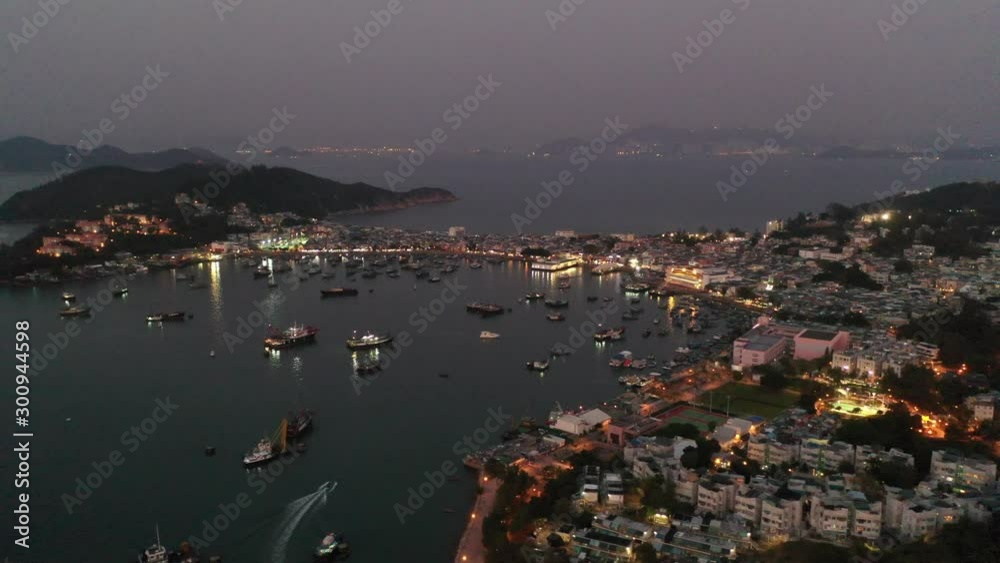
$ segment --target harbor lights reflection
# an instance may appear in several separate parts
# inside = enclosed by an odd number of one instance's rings
[[[223,313],[221,275],[221,262],[217,261],[211,261],[209,267],[209,281],[211,308],[212,317],[215,322],[217,327],[222,327],[224,322]]]
[[[383,358],[378,347],[353,351],[351,355],[352,369],[355,374],[372,374],[381,371]],[[388,361],[388,357],[384,358]]]

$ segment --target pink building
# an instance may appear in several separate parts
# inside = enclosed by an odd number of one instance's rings
[[[794,337],[794,358],[808,360],[819,358],[828,353],[846,350],[850,343],[850,334],[846,331],[830,331],[811,329],[807,329],[802,331]]]

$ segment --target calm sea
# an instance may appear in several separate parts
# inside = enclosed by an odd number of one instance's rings
[[[343,270],[332,280],[309,279],[296,290],[285,285],[280,298],[244,266],[226,261],[188,268],[209,286],[195,290],[166,270],[131,279],[127,298],[112,301],[68,341],[59,335],[68,322],[58,317],[62,291],[72,291],[82,300],[98,294],[108,281],[78,283],[58,288],[0,289],[1,337],[13,347],[14,320],[29,320],[34,354],[41,354],[49,343],[63,340],[64,346],[33,380],[31,390],[31,561],[62,562],[134,561],[134,551],[151,542],[155,524],[170,546],[197,534],[242,492],[252,501],[207,550],[225,555],[227,561],[270,563],[310,561],[310,551],[330,529],[345,532],[354,549],[353,562],[446,561],[452,556],[476,488],[474,474],[459,472],[460,480],[446,483],[402,526],[393,509],[445,462],[461,463],[453,444],[483,427],[493,408],[518,420],[527,415],[544,421],[556,400],[566,407],[591,404],[615,397],[622,389],[607,362],[612,349],[586,338],[580,350],[542,375],[524,369],[528,360],[543,359],[555,343],[572,344],[571,333],[587,320],[585,313],[607,305],[585,302],[586,295],[614,296],[619,306],[612,318],[616,325],[624,308],[617,277],[598,278],[575,272],[564,323],[546,321],[544,304],[516,302],[528,290],[556,292],[554,277],[530,272],[523,264],[486,265],[481,271],[463,268],[435,285],[406,272],[398,279],[357,280],[359,297],[321,300],[320,287],[345,283]],[[241,456],[299,405],[317,410],[316,427],[308,439],[308,450],[263,490],[241,466]],[[379,376],[357,391],[352,381],[352,355],[343,343],[355,329],[407,331],[411,341]],[[263,325],[229,350],[224,334],[238,335],[242,321],[254,322],[260,309],[276,327],[305,322],[320,328],[317,343],[267,357],[262,352]],[[684,336],[638,337],[660,311],[645,299],[643,318],[630,324],[630,337],[616,348],[668,359]],[[73,492],[116,449],[125,460],[69,515],[62,496]],[[179,405],[141,444],[121,435],[154,414],[157,398]],[[488,300],[511,306],[512,312],[487,320],[465,312],[465,301]],[[178,309],[194,314],[188,322],[152,326],[143,321],[146,313]],[[467,287],[452,305],[435,304],[449,281]],[[327,480],[340,483],[324,503],[309,495]],[[4,482],[13,483],[13,453],[5,446]],[[13,410],[14,378],[9,378],[2,395]],[[3,550],[15,561],[27,560],[6,541]],[[502,334],[498,341],[480,341],[482,329]],[[418,318],[422,307],[436,318],[428,324]],[[6,486],[4,506],[12,506],[14,489]],[[207,445],[218,447],[215,458],[203,455]],[[490,434],[487,444],[499,443],[499,431]],[[8,372],[13,372],[13,353],[8,355]]]

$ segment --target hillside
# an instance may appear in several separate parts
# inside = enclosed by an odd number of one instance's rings
[[[142,170],[161,170],[187,163],[224,164],[226,160],[206,149],[171,149],[159,152],[143,153],[130,153],[114,146],[102,145],[84,158],[78,166],[70,166],[67,162],[67,156],[71,154],[72,146],[55,144],[29,137],[15,137],[0,142],[0,172],[38,172],[52,174],[54,162],[67,168],[80,169],[101,166],[121,166]]]
[[[224,167],[187,164],[156,172],[139,171],[120,167],[98,167],[79,171],[30,190],[17,193],[0,207],[0,219],[42,221],[56,219],[90,218],[102,216],[110,206],[135,202],[146,209],[170,216],[176,211],[175,196],[182,192],[193,196],[205,192],[213,177],[220,178],[228,176]],[[392,210],[423,204],[452,201],[456,199],[450,191],[434,188],[420,188],[404,192],[395,192],[360,183],[344,184],[287,168],[268,168],[258,166],[251,169],[240,169],[230,182],[213,197],[207,198],[210,206],[224,209],[243,201],[255,212],[292,212],[305,217],[318,218],[337,213]]]

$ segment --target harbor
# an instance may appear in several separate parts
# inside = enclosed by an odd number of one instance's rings
[[[382,487],[382,480],[407,484],[443,460],[463,463],[451,450],[454,441],[477,427],[487,409],[502,405],[503,411],[545,422],[554,402],[587,406],[621,393],[620,375],[607,362],[621,350],[667,358],[687,337],[673,327],[670,336],[642,340],[638,333],[603,343],[575,336],[595,311],[610,310],[608,326],[615,327],[629,303],[619,274],[592,276],[580,267],[555,274],[532,272],[524,261],[428,258],[425,265],[439,272],[442,283],[416,282],[417,271],[387,258],[375,277],[362,278],[365,267],[334,261],[327,272],[338,284],[347,279],[358,295],[324,301],[316,292],[331,285],[319,272],[290,285],[290,270],[274,276],[275,288],[245,259],[228,258],[133,274],[122,279],[73,281],[60,286],[0,292],[0,299],[34,321],[38,335],[59,334],[73,320],[59,317],[65,291],[83,304],[107,287],[129,289],[98,309],[68,346],[44,366],[36,385],[49,396],[40,430],[58,439],[48,456],[71,443],[95,455],[121,447],[117,433],[97,429],[127,429],[148,417],[153,397],[168,397],[182,406],[86,504],[87,520],[48,514],[64,534],[80,538],[78,546],[106,560],[128,560],[147,540],[152,525],[159,524],[164,544],[174,546],[203,533],[201,521],[242,492],[250,494],[254,503],[204,553],[247,562],[272,544],[271,533],[287,503],[332,477],[341,483],[323,508],[301,522],[288,543],[289,561],[305,559],[332,528],[351,538],[352,561],[382,561],[419,554],[421,561],[453,558],[467,522],[443,508],[473,506],[478,488],[472,475],[447,484],[402,528],[391,509],[405,490]],[[241,459],[283,420],[307,407],[316,413],[304,453],[245,471]],[[74,479],[88,472],[86,464],[60,464],[49,458],[37,485],[52,499],[75,487]],[[265,339],[293,327],[313,327],[314,341],[261,354]],[[419,312],[440,297],[449,284],[467,287],[455,302],[427,320]],[[658,305],[670,299],[643,296],[638,330],[668,316]],[[562,324],[545,320],[553,309],[524,296],[536,293],[568,301]],[[395,337],[393,342],[352,351],[345,343],[368,332]],[[98,365],[111,356],[124,367],[111,374],[70,370],[70,365]],[[149,474],[163,479],[141,506],[128,500],[146,488]],[[118,542],[91,542],[84,529],[113,529]],[[384,459],[380,475],[372,474],[363,452],[376,452]],[[410,549],[380,541],[387,528],[404,538]],[[45,557],[56,560],[71,556],[51,544]],[[477,304],[496,314],[467,313],[468,304]],[[269,484],[261,478],[267,470],[284,472]],[[545,370],[525,370],[525,361],[546,363]],[[191,291],[189,279],[205,280],[206,289]],[[112,384],[113,397],[94,390]],[[189,501],[172,502],[181,490]],[[490,439],[495,446],[504,443],[499,434]]]

